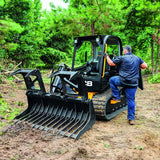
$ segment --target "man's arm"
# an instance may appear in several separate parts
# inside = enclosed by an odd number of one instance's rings
[[[107,53],[103,56],[107,59],[107,63],[111,66],[115,66],[117,64],[113,63],[113,62],[110,58],[108,54]]]
[[[143,69],[147,68],[147,66],[148,68],[147,63],[143,62],[145,63],[143,63],[139,66]]]

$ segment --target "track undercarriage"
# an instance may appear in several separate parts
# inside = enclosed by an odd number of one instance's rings
[[[111,89],[110,88],[105,91],[101,93],[94,95],[92,99],[94,109],[96,116],[97,119],[102,120],[109,120],[113,118],[123,111],[127,109],[126,98],[124,94],[121,92],[123,92],[123,88],[121,88],[119,89],[121,94],[121,102],[115,104],[111,104],[110,101],[111,100],[113,96],[112,95]]]

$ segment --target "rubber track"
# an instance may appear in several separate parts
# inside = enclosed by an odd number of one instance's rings
[[[124,95],[122,93],[122,88],[119,89],[121,94],[121,102],[113,105],[114,104],[110,104],[110,100],[112,99],[112,92],[110,88],[105,91],[101,93],[94,95],[92,99],[94,109],[96,116],[97,119],[105,120],[109,120],[113,118],[123,111],[127,109],[126,99]]]

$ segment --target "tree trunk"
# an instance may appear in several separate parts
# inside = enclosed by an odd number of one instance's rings
[[[2,8],[3,8],[2,11],[3,12],[2,15],[3,13],[2,17],[5,18],[6,14],[5,12],[6,10],[5,6],[6,8],[6,0],[4,0],[4,4]]]
[[[159,64],[159,46],[160,42],[159,31],[158,32],[157,37],[158,41],[157,46],[157,63],[156,67],[157,65],[156,70],[156,74],[158,74]]]
[[[93,21],[91,25],[91,28],[92,36],[96,35],[95,34],[95,21]],[[94,51],[93,45],[92,44],[91,49],[91,54],[93,57]]]
[[[96,21],[92,22],[91,26],[91,30],[93,37],[95,34],[95,22]]]
[[[152,33],[151,46],[151,52],[152,66],[152,76],[154,73],[154,45],[153,41],[154,39],[154,35]]]

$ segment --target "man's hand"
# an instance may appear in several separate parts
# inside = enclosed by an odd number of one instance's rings
[[[104,53],[104,57],[107,57],[108,55],[108,53]]]
[[[139,66],[143,69],[147,68],[148,67],[146,63],[145,62],[143,63]]]
[[[108,54],[109,53],[104,53],[104,57],[107,59],[107,63],[111,66],[115,66],[115,65],[111,59],[110,58]]]

